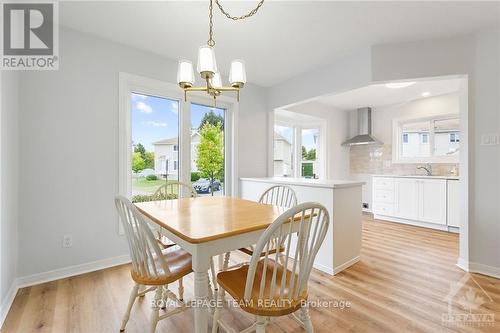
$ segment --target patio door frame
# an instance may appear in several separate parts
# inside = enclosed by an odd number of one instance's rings
[[[119,127],[118,131],[119,139],[119,150],[118,193],[130,199],[132,191],[131,153],[132,149],[131,106],[131,94],[135,93],[154,96],[178,101],[179,105],[179,167],[179,181],[191,184],[191,111],[190,107],[191,103],[200,104],[210,106],[214,104],[214,100],[205,93],[189,93],[185,102],[183,91],[175,84],[128,73],[119,72]],[[225,147],[225,196],[238,196],[238,158],[237,153],[238,103],[236,99],[228,96],[218,96],[216,107],[225,109],[224,143]],[[119,235],[124,234],[121,224],[118,223]]]

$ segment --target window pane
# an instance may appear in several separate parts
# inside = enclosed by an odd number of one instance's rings
[[[226,125],[225,118],[225,109],[192,103],[191,108],[191,181],[198,194],[202,196],[213,195],[224,195],[225,191],[225,161],[224,130]]]
[[[406,123],[402,125],[402,140],[403,144],[401,148],[401,156],[405,158],[420,157],[430,156],[429,141],[429,129],[430,123],[427,121],[423,122],[418,122]]]
[[[302,154],[301,161],[301,176],[307,178],[315,178],[319,177],[318,172],[318,157],[317,155],[318,151],[319,129],[316,128],[312,129],[301,129],[301,139],[302,145],[301,150]]]
[[[274,125],[274,176],[293,176],[293,128],[279,125]]]
[[[157,189],[167,181],[172,180],[178,180],[178,152],[174,148],[178,143],[179,130],[178,125],[178,119],[179,101],[147,95],[132,93],[131,98],[131,126],[133,151],[132,152],[132,201],[148,201]]]
[[[454,155],[458,154],[459,150],[459,133],[460,123],[458,118],[454,118],[452,119],[438,120],[434,121],[434,130],[435,134],[434,147],[434,156],[445,156]]]

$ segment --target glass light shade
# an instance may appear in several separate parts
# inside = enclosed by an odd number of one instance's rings
[[[221,88],[222,86],[222,82],[220,73],[216,72],[211,80],[211,83],[214,88]]]
[[[192,62],[191,62],[187,60],[180,60],[178,66],[177,78],[177,82],[178,84],[186,87],[191,86],[193,86],[195,80],[193,67]]]
[[[206,45],[200,47],[199,50],[198,57],[197,70],[204,79],[212,77],[217,71],[217,67],[214,49]]]
[[[233,60],[231,63],[230,71],[229,76],[229,82],[230,82],[232,86],[236,86],[239,87],[246,83],[246,78],[245,63],[241,60]]]

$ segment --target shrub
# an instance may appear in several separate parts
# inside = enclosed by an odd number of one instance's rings
[[[152,195],[154,194],[146,195],[136,195],[132,197],[132,202],[135,203],[146,202],[158,200],[173,200],[178,198],[176,194],[170,194],[166,195],[163,193],[160,194],[156,196]]]
[[[307,178],[308,177],[313,177],[313,164],[311,163],[302,163],[302,176]]]
[[[136,195],[132,197],[132,202],[135,203],[145,202],[152,201],[152,195]]]
[[[146,180],[150,181],[154,181],[158,180],[158,177],[156,175],[152,174],[151,174],[147,176],[146,175]]]
[[[201,178],[201,177],[199,173],[200,172],[191,172],[191,182],[195,182]]]

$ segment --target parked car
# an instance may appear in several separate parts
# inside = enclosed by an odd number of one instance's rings
[[[209,193],[210,191],[210,182],[208,179],[200,178],[200,179],[193,183],[193,187],[196,191],[198,193]],[[221,189],[221,185],[220,181],[216,180],[214,180],[213,185],[213,192],[218,191]]]

